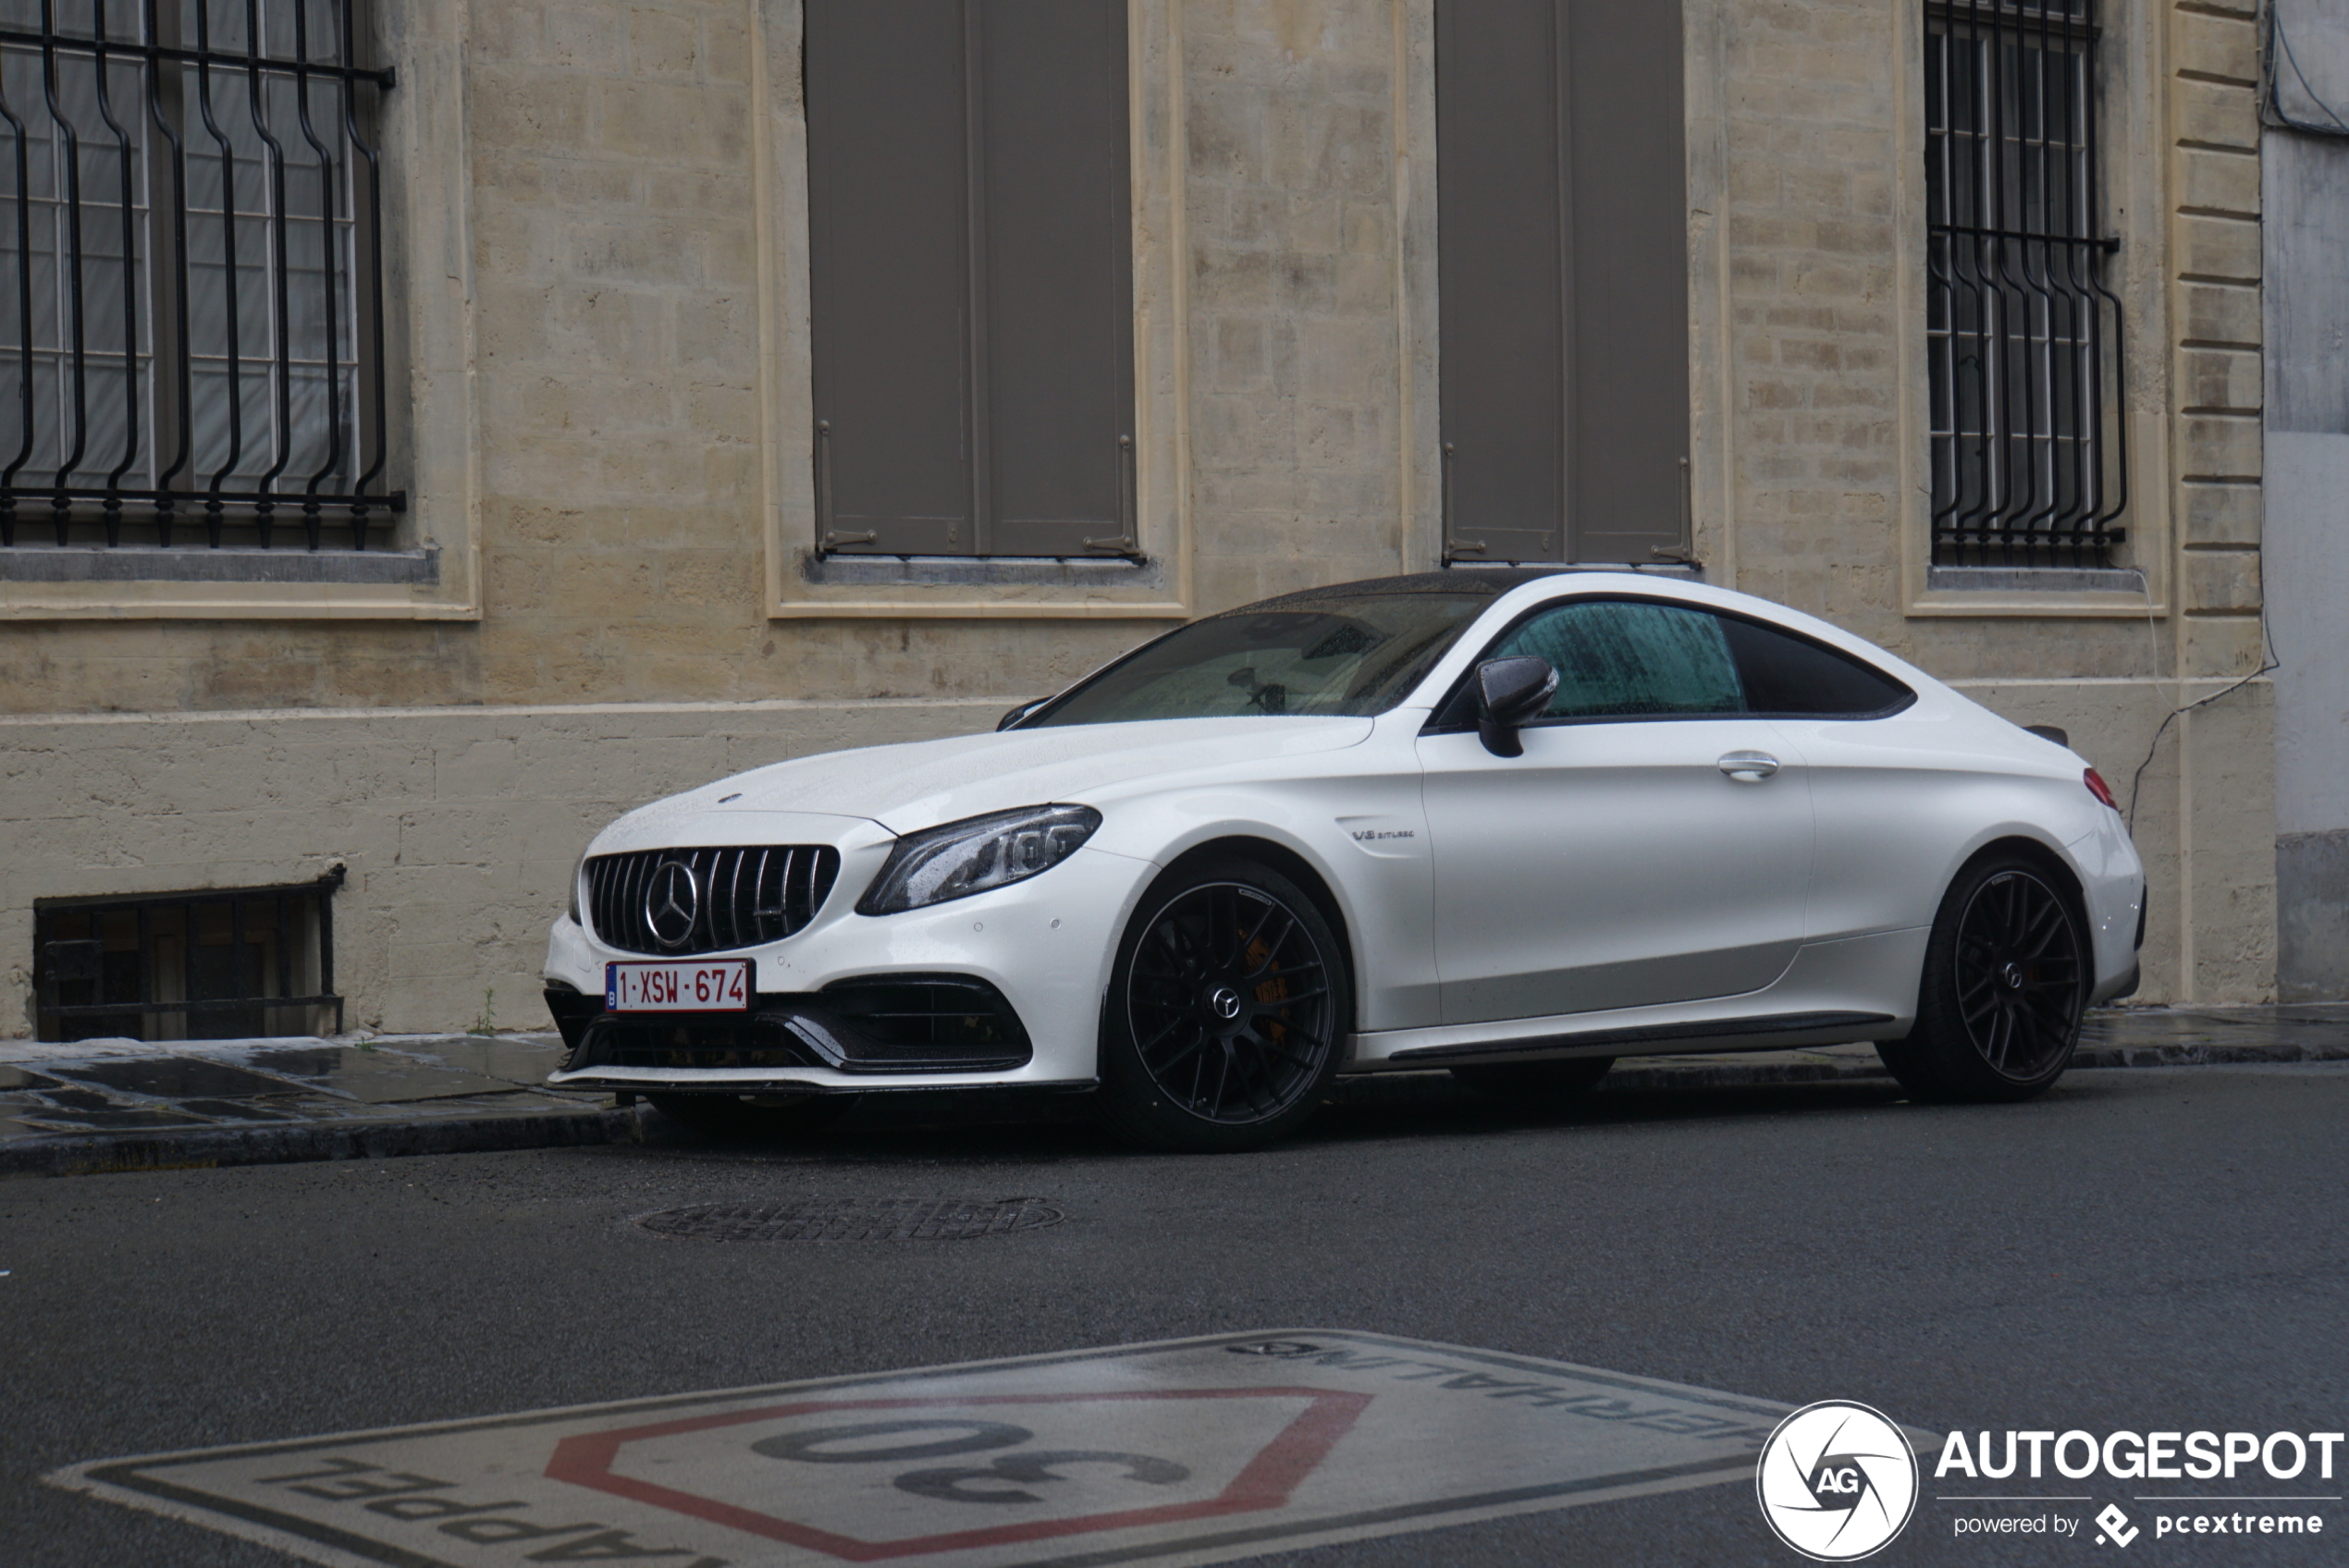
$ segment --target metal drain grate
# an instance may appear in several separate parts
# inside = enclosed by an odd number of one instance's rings
[[[1064,1217],[1061,1211],[1037,1199],[969,1200],[846,1198],[698,1205],[638,1216],[635,1224],[656,1234],[727,1242],[803,1242],[822,1243],[972,1240],[1058,1224]]]

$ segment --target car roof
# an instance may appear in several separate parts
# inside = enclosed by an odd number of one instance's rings
[[[1498,598],[1518,588],[1553,579],[1568,580],[1593,574],[1550,568],[1496,568],[1476,567],[1327,584],[1296,591],[1240,606],[1223,614],[1241,614],[1302,606],[1332,598],[1423,594]],[[1658,572],[1653,576],[1661,582],[1679,580]],[[1610,572],[1609,576],[1632,575],[1625,572]]]
[[[1759,596],[1711,585],[1675,572],[1611,568],[1470,568],[1329,584],[1297,591],[1221,613],[1226,617],[1274,609],[1304,609],[1334,600],[1386,594],[1439,594],[1489,600],[1479,619],[1496,614],[1506,617],[1545,601],[1556,590],[1569,588],[1593,595],[1650,594],[1704,608],[1744,616],[1790,631],[1849,655],[1909,685],[1914,691],[1955,697],[1929,674],[1879,645],[1813,615]],[[1445,652],[1413,695],[1420,699],[1450,688],[1473,655],[1471,640],[1464,639]]]

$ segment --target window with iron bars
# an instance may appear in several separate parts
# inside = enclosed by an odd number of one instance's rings
[[[345,1003],[335,988],[332,898],[346,877],[338,864],[313,881],[267,887],[111,897],[37,900],[34,906],[36,1023],[38,1039],[49,1042],[121,1036],[149,1040],[229,1038],[340,1032]]]
[[[2107,259],[2119,243],[2100,231],[2097,0],[1926,0],[1925,53],[1929,421],[1933,560],[1942,566],[2102,567],[2125,533],[2116,523],[2127,505],[2120,301],[2103,280]]]
[[[365,0],[0,0],[0,545],[385,547],[405,496],[387,489],[381,157],[368,137],[375,103],[393,78],[358,64]]]

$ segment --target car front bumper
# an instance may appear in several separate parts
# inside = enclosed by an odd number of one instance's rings
[[[878,917],[855,913],[855,905],[879,867],[879,855],[846,850],[841,877],[808,926],[776,944],[719,955],[750,959],[757,998],[752,1011],[771,1020],[760,1039],[783,1055],[761,1049],[754,1065],[707,1066],[579,1064],[575,1049],[547,1082],[554,1086],[626,1091],[801,1092],[992,1086],[1069,1086],[1095,1081],[1100,1011],[1118,934],[1157,866],[1149,862],[1087,847],[1043,874],[1004,888],[923,909]],[[881,1062],[834,1028],[842,1066],[822,1065],[827,1002],[841,982],[890,976],[966,977],[998,992],[1026,1035],[1027,1059],[1019,1065],[908,1072],[902,1061]],[[543,975],[558,997],[565,986],[580,995],[579,1010],[563,1031],[572,1044],[597,1017],[623,1017],[633,1024],[740,1023],[744,1013],[602,1013],[606,963],[650,957],[612,948],[567,915],[552,928]],[[792,1017],[812,1023],[812,1030],[787,1025]]]

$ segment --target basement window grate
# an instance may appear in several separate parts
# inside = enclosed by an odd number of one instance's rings
[[[61,1042],[112,1036],[160,1041],[339,1034],[345,1002],[335,991],[331,898],[346,877],[341,865],[313,881],[277,886],[100,898],[43,900],[35,902],[36,1033],[39,1040]]]

